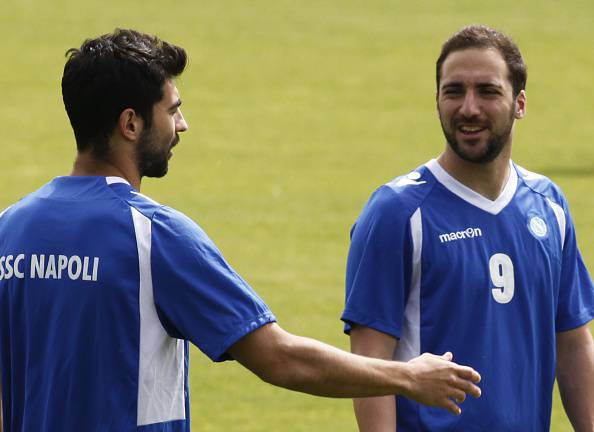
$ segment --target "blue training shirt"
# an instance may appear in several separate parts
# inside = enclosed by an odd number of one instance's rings
[[[541,432],[549,429],[556,364],[556,333],[579,327],[594,318],[594,289],[577,246],[575,232],[566,201],[558,187],[545,177],[527,171],[511,163],[510,177],[499,198],[491,201],[456,181],[434,160],[376,190],[366,205],[352,230],[346,281],[346,305],[342,316],[347,334],[353,322],[399,338],[395,359],[405,361],[424,352],[439,354],[452,350],[455,361],[475,368],[482,376],[482,397],[466,399],[461,417],[441,409],[423,406],[402,397],[397,398],[398,431],[478,431]]]
[[[191,220],[173,209],[160,205],[135,191],[125,180],[115,177],[58,177],[0,214],[0,363],[5,432],[101,431],[186,432],[190,430],[188,387],[188,340],[214,361],[226,361],[229,347],[250,332],[276,319],[265,304],[228,264],[206,234]]]

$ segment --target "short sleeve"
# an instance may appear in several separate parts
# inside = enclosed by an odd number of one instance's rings
[[[215,245],[201,228],[186,216],[164,207],[153,216],[152,233],[151,264],[155,305],[160,319],[165,328],[171,336],[189,340],[214,361],[221,361],[229,359],[227,351],[232,345],[247,334],[268,323],[275,321],[275,317],[263,301],[241,277],[231,268]]]
[[[410,284],[411,257],[410,211],[403,207],[394,192],[388,187],[383,186],[374,193],[360,215],[351,232],[351,243],[347,260],[345,308],[341,318],[345,323],[345,332],[349,334],[352,324],[356,324],[372,328],[400,339],[405,306]]]
[[[556,317],[556,332],[571,330],[587,323],[594,318],[594,288],[589,274],[577,245],[575,229],[566,202],[562,200],[564,213],[566,218],[565,237],[563,248],[561,276],[558,305]]]

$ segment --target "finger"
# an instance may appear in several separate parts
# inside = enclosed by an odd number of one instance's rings
[[[457,389],[452,389],[449,393],[449,397],[454,400],[457,404],[462,404],[466,399],[466,394],[464,391]]]
[[[459,415],[461,414],[461,410],[451,399],[445,398],[440,405],[441,407],[446,409],[455,415]]]
[[[478,372],[471,368],[466,366],[461,366],[457,365],[456,372],[458,376],[466,380],[469,380],[475,383],[476,383],[480,382],[481,378],[480,374]]]
[[[454,384],[457,389],[467,394],[469,394],[476,398],[480,397],[481,395],[481,390],[480,388],[469,381],[461,379],[458,379]]]
[[[448,361],[452,361],[453,357],[453,354],[450,352],[446,352],[441,356],[444,360]]]

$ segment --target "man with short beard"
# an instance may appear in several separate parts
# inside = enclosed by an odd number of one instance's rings
[[[478,372],[452,362],[452,354],[423,355],[405,364],[356,356],[310,339],[284,332],[265,303],[229,265],[203,230],[186,216],[139,193],[142,177],[164,177],[175,145],[188,126],[180,110],[181,98],[173,80],[185,70],[186,54],[182,48],[132,30],[119,30],[85,42],[79,49],[69,50],[62,81],[63,100],[76,138],[77,154],[71,175],[56,178],[0,214],[0,368],[5,432],[21,431],[50,432],[187,432],[190,428],[189,411],[188,356],[190,340],[215,362],[234,359],[269,383],[302,392],[333,397],[359,397],[397,393],[456,414],[467,393],[479,397]]]
[[[511,161],[512,140],[515,121],[523,118],[526,111],[526,68],[518,48],[508,36],[484,26],[468,26],[446,41],[436,64],[437,109],[447,145],[440,156],[375,190],[353,227],[347,267],[346,304],[342,317],[354,353],[373,357],[405,361],[423,352],[440,352],[447,346],[457,358],[482,372],[484,394],[480,399],[467,401],[461,417],[448,416],[443,410],[425,407],[400,396],[354,400],[354,408],[361,432],[460,431],[549,431],[553,387],[556,376],[566,411],[577,431],[594,431],[594,343],[587,323],[594,317],[594,289],[577,247],[575,231],[566,200],[558,187],[545,177],[525,170]]]

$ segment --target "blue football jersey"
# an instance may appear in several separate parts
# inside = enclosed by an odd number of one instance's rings
[[[368,201],[352,230],[346,280],[346,305],[342,316],[347,334],[354,323],[386,333],[399,339],[394,359],[405,361],[424,352],[439,354],[452,350],[455,361],[475,368],[482,376],[480,399],[469,398],[464,403],[462,416],[455,416],[442,409],[423,406],[401,397],[397,398],[398,431],[506,431],[541,432],[549,429],[556,362],[556,333],[579,327],[594,318],[594,289],[577,247],[575,232],[566,201],[559,188],[548,179],[511,163],[510,176],[500,196],[492,201],[471,190],[450,176],[434,159],[414,171],[379,188]]]
[[[115,177],[58,177],[0,214],[0,363],[5,432],[105,431],[186,432],[190,430],[188,390],[188,340],[214,361],[226,360],[229,347],[250,332],[275,319],[263,301],[226,262],[217,248],[195,223],[177,211],[157,203],[135,191],[125,180]]]

